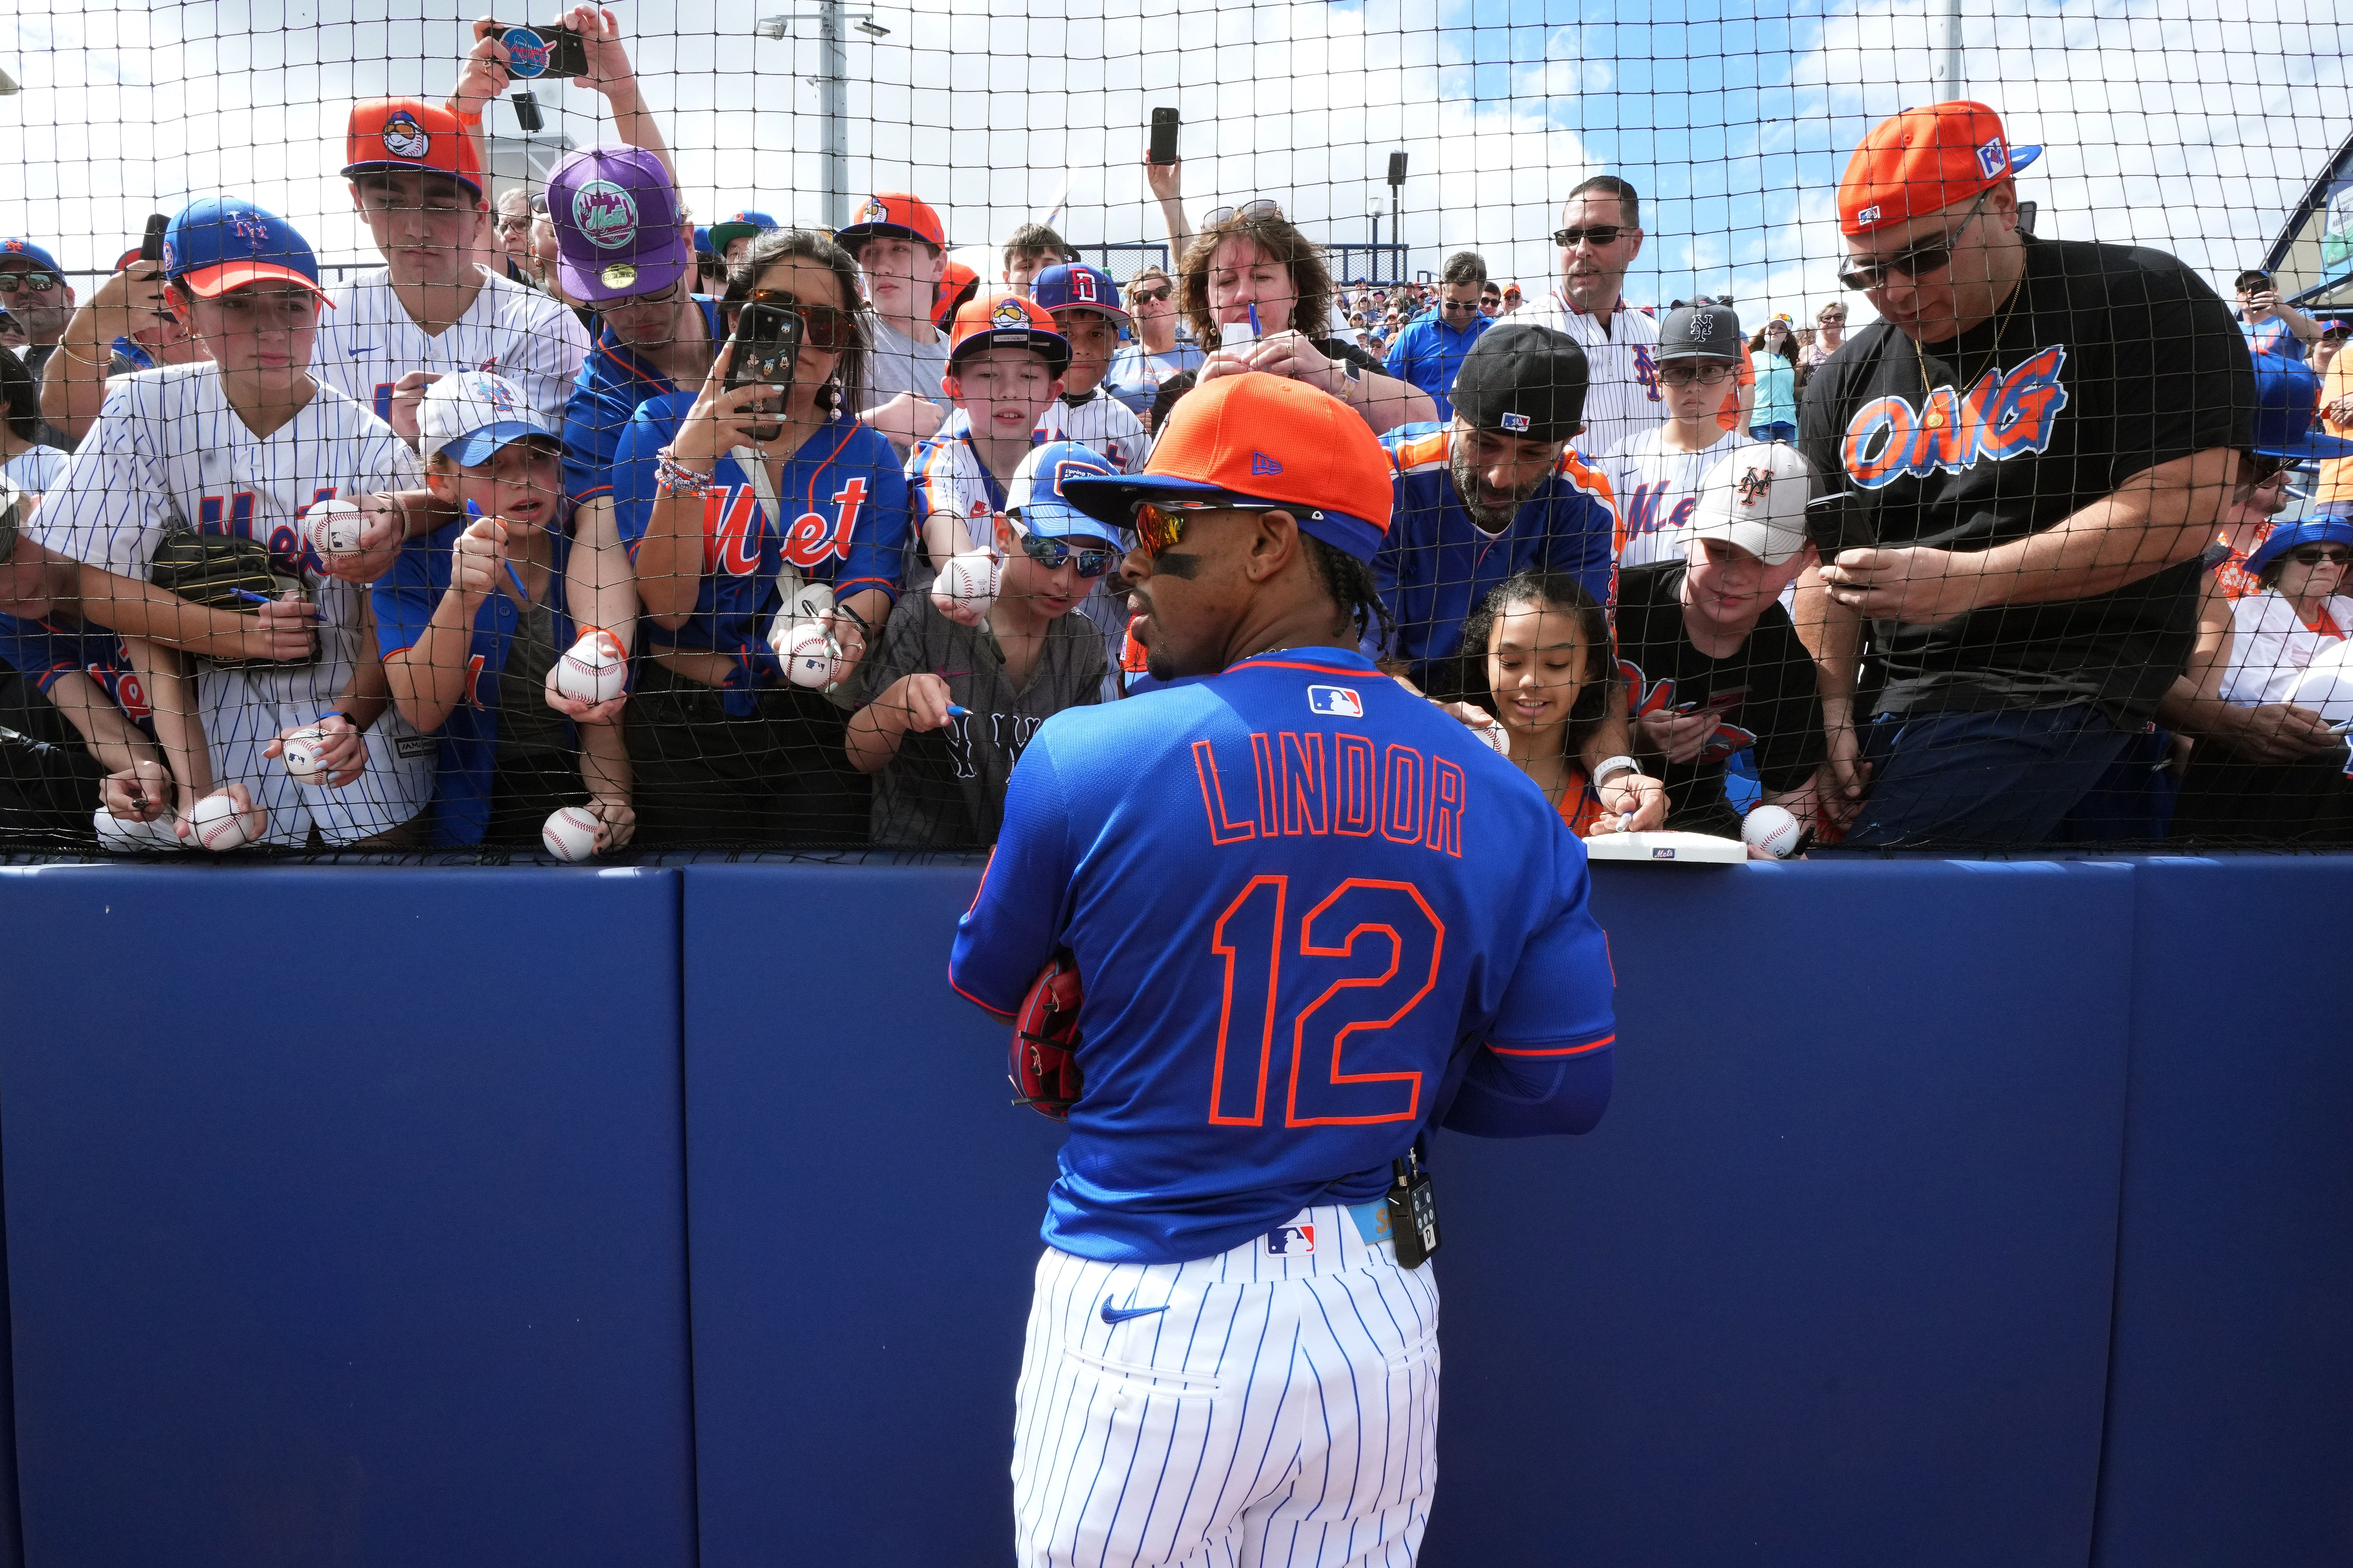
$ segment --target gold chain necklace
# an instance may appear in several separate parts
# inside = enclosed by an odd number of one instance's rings
[[[2026,287],[2026,278],[2022,269],[2021,275],[1995,320],[1993,337],[1988,350],[1988,363],[1989,369],[1999,359],[2000,340],[2009,320]],[[1933,406],[1933,393],[1922,342],[1916,337],[1913,341],[1922,387],[1922,423],[1929,428],[1942,425],[1942,415]],[[1959,366],[1957,348],[1960,332],[1957,331],[1954,340],[1956,351],[1955,367],[1957,373]],[[1955,391],[1960,391],[1957,374]]]

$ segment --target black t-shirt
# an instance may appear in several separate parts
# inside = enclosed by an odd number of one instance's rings
[[[1981,552],[2045,530],[2111,493],[2134,474],[2201,450],[2249,445],[2253,401],[2252,364],[2227,306],[2175,258],[2148,248],[2027,238],[2025,279],[1992,320],[1944,344],[1919,345],[1883,321],[1863,329],[1815,372],[1801,405],[1801,447],[1819,473],[1842,472],[1880,543]],[[2189,560],[2093,598],[1982,608],[1934,629],[1875,623],[1872,646],[1887,676],[1879,711],[2044,708],[2092,700],[2119,722],[2146,721],[2193,646],[2199,564]]]
[[[1669,797],[1668,827],[1738,837],[1738,817],[1725,798],[1724,781],[1729,757],[1753,743],[1759,781],[1768,794],[1801,787],[1827,753],[1814,665],[1780,604],[1770,604],[1744,644],[1728,658],[1712,658],[1692,644],[1685,632],[1682,595],[1688,563],[1679,559],[1628,569],[1620,576],[1614,622],[1621,670],[1629,681],[1628,701],[1631,713],[1675,709],[1714,711],[1720,727],[1698,759],[1678,765],[1645,757],[1645,769],[1662,779]]]

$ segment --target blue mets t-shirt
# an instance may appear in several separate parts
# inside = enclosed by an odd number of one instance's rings
[[[783,683],[783,669],[765,640],[768,621],[779,605],[775,578],[787,559],[807,581],[826,581],[839,598],[878,587],[895,600],[910,536],[909,486],[895,452],[886,438],[843,410],[807,439],[785,466],[776,498],[790,519],[770,519],[743,467],[723,457],[713,468],[714,493],[704,500],[703,569],[693,608],[681,626],[669,630],[642,620],[638,632],[644,646],[723,653],[735,662],[726,689],[728,712],[749,715],[754,689]],[[613,467],[617,531],[634,563],[658,497],[658,453],[672,440],[697,395],[681,392],[644,404],[624,434]]]
[[[120,637],[111,630],[93,626],[71,626],[0,614],[0,661],[16,668],[39,691],[47,696],[62,674],[78,671],[94,680],[133,722],[152,731],[150,704],[141,679],[130,664]]]
[[[1102,1261],[1176,1262],[1213,1256],[1287,1222],[1305,1205],[1375,1199],[1418,1133],[1484,1080],[1530,1106],[1543,1102],[1570,1067],[1584,1074],[1559,1125],[1514,1125],[1509,1107],[1483,1112],[1466,1130],[1499,1133],[1582,1130],[1607,1095],[1613,985],[1603,934],[1587,910],[1586,853],[1534,783],[1441,710],[1385,678],[1356,653],[1320,647],[1261,654],[1212,678],[1049,719],[1013,772],[998,846],[954,946],[950,983],[985,1008],[1010,1014],[1057,948],[1072,952],[1084,989],[1079,1060],[1084,1078],[1042,1233],[1050,1247]]]

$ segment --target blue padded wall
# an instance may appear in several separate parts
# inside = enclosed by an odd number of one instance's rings
[[[0,1094],[26,1558],[41,1568],[522,1563],[656,1568],[693,1560],[679,1067],[676,873],[84,868],[0,874],[0,926],[13,936]]]

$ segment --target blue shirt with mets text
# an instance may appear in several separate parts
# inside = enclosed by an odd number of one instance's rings
[[[909,540],[909,484],[888,438],[841,411],[807,438],[785,464],[776,499],[790,518],[772,520],[758,500],[750,478],[732,457],[720,458],[713,469],[714,493],[704,500],[703,570],[692,612],[675,630],[641,622],[638,635],[647,647],[722,652],[734,662],[725,691],[728,712],[745,717],[753,710],[752,689],[783,683],[783,671],[765,636],[779,602],[776,581],[782,562],[789,560],[806,581],[826,581],[839,599],[872,588],[896,598]],[[612,469],[618,535],[634,562],[658,496],[658,451],[670,443],[698,394],[685,390],[649,402],[638,410],[617,451]]]
[[[1533,782],[1444,711],[1385,678],[1356,652],[1318,647],[1261,654],[1208,679],[1050,718],[1014,770],[997,850],[954,944],[950,984],[987,1009],[1009,1015],[1058,948],[1073,953],[1083,988],[1078,1060],[1084,1077],[1042,1232],[1049,1246],[1101,1261],[1176,1262],[1211,1257],[1291,1221],[1303,1207],[1377,1198],[1399,1157],[1430,1121],[1495,1136],[1584,1130],[1606,1101],[1615,1025],[1606,940],[1588,911],[1585,852]]]

